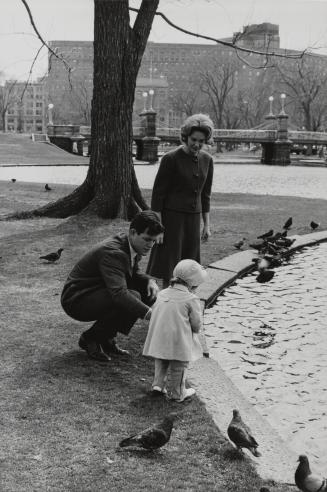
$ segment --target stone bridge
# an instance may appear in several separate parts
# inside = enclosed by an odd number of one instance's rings
[[[215,129],[213,135],[213,141],[218,142],[244,143],[261,144],[262,148],[261,162],[266,164],[289,165],[291,148],[293,144],[316,145],[327,145],[327,133],[319,132],[296,131],[288,129],[288,115],[283,111],[277,115],[267,115],[265,122],[257,128],[245,130],[231,129]],[[137,150],[136,155],[137,159],[153,163],[158,161],[158,146],[160,141],[174,143],[180,143],[180,129],[156,127],[156,113],[153,109],[141,112],[141,126],[133,128],[133,137]],[[91,150],[91,134],[90,127],[74,125],[48,125],[48,135],[51,142],[71,152],[77,149],[78,154],[83,154],[83,146],[88,143],[89,154]]]

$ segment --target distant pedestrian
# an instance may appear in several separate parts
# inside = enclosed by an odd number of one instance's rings
[[[152,392],[157,393],[168,394],[170,399],[181,402],[195,394],[194,388],[185,388],[186,371],[190,361],[202,357],[202,348],[197,335],[202,325],[202,315],[200,301],[194,292],[195,288],[201,284],[207,278],[207,274],[203,267],[195,261],[190,259],[184,259],[178,263],[174,269],[170,287],[163,290],[158,294],[157,300],[152,309],[152,314],[143,352],[143,355],[153,357],[155,361],[155,372],[152,387]],[[169,380],[167,384],[167,373],[169,372]]]
[[[155,277],[163,279],[163,286],[167,288],[175,265],[181,260],[187,258],[200,262],[200,246],[201,240],[206,241],[211,236],[209,219],[210,201],[213,176],[213,160],[210,154],[202,150],[203,145],[210,141],[213,133],[213,123],[207,115],[196,114],[186,119],[181,129],[181,137],[182,145],[166,154],[162,157],[157,175],[154,183],[152,195],[151,208],[158,213],[165,228],[164,234],[159,236],[157,243],[152,250],[148,264],[147,273]],[[203,227],[201,232],[201,213],[203,221]]]

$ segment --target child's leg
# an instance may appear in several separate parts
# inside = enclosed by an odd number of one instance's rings
[[[182,361],[172,360],[174,361],[170,361],[170,366],[169,364],[170,369],[169,386],[170,397],[175,400],[183,401],[185,398],[194,394],[194,390],[190,391],[186,390],[185,385],[186,375],[186,371],[189,364],[188,362]]]
[[[169,360],[161,359],[157,359],[156,357],[155,362],[155,370],[154,379],[152,385],[152,389],[156,388],[156,389],[160,388],[161,391],[165,389],[166,385],[168,368],[169,368]]]

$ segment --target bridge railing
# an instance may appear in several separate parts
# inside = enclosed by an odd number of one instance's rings
[[[240,142],[249,142],[253,143],[268,142],[273,142],[277,139],[277,134],[276,130],[254,130],[224,129],[214,129],[213,136],[213,141]],[[322,144],[327,145],[327,133],[323,132],[295,131],[288,131],[288,137],[293,143],[314,144]],[[156,135],[163,140],[166,138],[170,138],[178,141],[180,138],[180,128],[157,127],[156,131]],[[141,137],[145,136],[145,132],[144,128],[140,126],[133,127],[133,137]],[[81,126],[79,133],[82,135],[90,135],[92,129],[88,126]]]
[[[299,131],[289,131],[288,134],[289,139],[294,143],[320,144],[327,144],[327,133],[323,132],[319,132]]]

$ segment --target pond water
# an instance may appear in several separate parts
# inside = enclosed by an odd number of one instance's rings
[[[247,193],[265,195],[292,196],[327,199],[327,168],[290,166],[272,166],[257,164],[215,164],[213,191],[227,193]],[[78,185],[83,182],[87,172],[88,166],[17,166],[13,167],[0,167],[0,180],[8,180],[14,177],[20,181],[51,183],[62,183]],[[153,165],[136,165],[135,168],[138,180],[141,188],[152,188],[159,164]]]
[[[275,270],[275,276],[269,283],[261,284],[255,281],[257,272],[237,280],[236,284],[228,288],[212,307],[205,311],[205,329],[210,356],[218,361],[221,366],[240,390],[279,433],[289,446],[299,454],[307,454],[313,465],[325,474],[327,467],[327,455],[326,451],[327,437],[327,326],[327,242],[317,246],[304,249],[296,254],[283,266]]]

